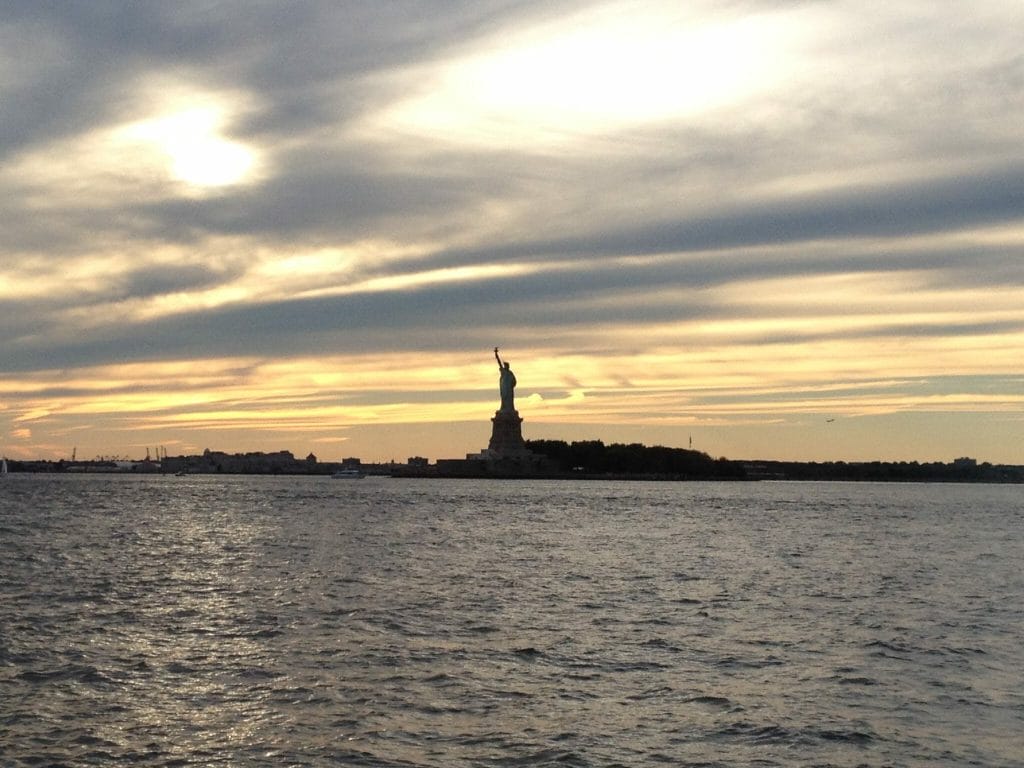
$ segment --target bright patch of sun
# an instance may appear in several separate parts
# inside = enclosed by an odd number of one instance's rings
[[[170,175],[177,181],[196,187],[220,187],[241,183],[247,179],[255,165],[255,152],[244,144],[222,135],[228,119],[224,109],[206,105],[176,111],[133,124],[126,129],[126,134],[137,140],[145,142],[165,157]]]

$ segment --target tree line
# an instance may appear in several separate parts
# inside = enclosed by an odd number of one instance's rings
[[[677,479],[767,480],[771,479],[906,482],[985,482],[1024,483],[1024,467],[975,462],[970,459],[959,459],[953,462],[842,462],[735,461],[724,458],[715,459],[703,452],[671,447],[616,443],[606,444],[599,440],[567,442],[560,440],[527,440],[526,445],[532,452],[546,456],[552,469],[560,473],[581,476],[611,476]]]
[[[606,444],[599,440],[575,441],[570,443],[562,440],[527,440],[526,445],[532,452],[543,455],[561,472],[594,475],[658,476],[678,478],[703,478],[738,479],[743,477],[743,468],[741,464],[723,459],[714,459],[706,453],[693,450],[660,446],[647,446],[637,443],[626,444],[618,443]]]

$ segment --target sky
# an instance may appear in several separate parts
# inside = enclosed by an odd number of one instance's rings
[[[498,398],[497,345],[517,376],[516,402],[526,439],[599,440],[685,447],[735,459],[949,461],[960,456],[1024,465],[1024,5],[1020,1],[732,0],[578,2],[571,0],[47,2],[0,2],[0,455],[10,458],[59,458],[284,449],[326,460],[460,457],[486,447]]]

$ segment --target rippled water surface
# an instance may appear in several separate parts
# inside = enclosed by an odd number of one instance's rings
[[[388,479],[32,476],[9,475],[0,482],[0,765],[465,766],[792,766],[1018,766],[1024,764],[1024,492],[1020,486],[417,481]]]

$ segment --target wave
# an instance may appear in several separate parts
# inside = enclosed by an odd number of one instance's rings
[[[874,743],[878,737],[868,728],[790,727],[774,724],[759,724],[740,720],[711,733],[711,739],[722,739],[739,740],[759,744],[808,745],[835,743],[844,743],[862,747]]]
[[[97,667],[89,665],[69,664],[56,669],[40,671],[36,670],[27,670],[16,675],[15,679],[26,683],[37,684],[42,684],[68,681],[93,685],[117,685],[118,681],[100,671]]]

